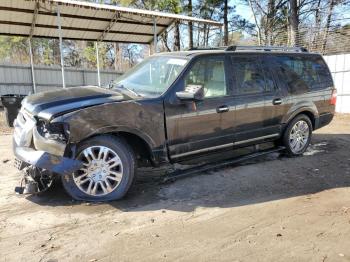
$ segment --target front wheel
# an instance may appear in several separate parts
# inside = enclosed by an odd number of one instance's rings
[[[303,154],[306,150],[309,145],[311,140],[312,130],[312,124],[308,116],[302,114],[294,118],[288,125],[284,133],[283,138],[283,143],[286,148],[287,153],[292,156],[297,156]]]
[[[132,148],[120,138],[108,135],[104,135],[92,138],[80,144],[77,149],[77,155],[76,159],[82,161],[83,167],[79,170],[69,175],[62,176],[62,182],[65,189],[74,199],[92,201],[105,201],[121,199],[128,191],[134,179],[135,168],[135,158]]]

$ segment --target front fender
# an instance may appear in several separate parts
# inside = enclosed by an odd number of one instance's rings
[[[155,148],[156,146],[156,144],[154,140],[148,135],[144,132],[135,128],[131,128],[126,126],[116,125],[115,126],[111,126],[100,128],[94,131],[87,135],[87,137],[91,137],[100,134],[104,134],[111,133],[124,132],[136,135],[142,139],[148,144],[149,148]]]
[[[76,144],[92,136],[109,133],[122,132],[126,132],[137,136],[146,142],[151,150],[164,147],[165,141],[164,118],[163,109],[163,104],[159,101],[127,101],[114,104],[106,104],[83,109],[78,111],[72,112],[53,120],[55,122],[65,122],[69,124],[69,143]]]

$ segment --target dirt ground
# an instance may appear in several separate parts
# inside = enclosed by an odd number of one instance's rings
[[[253,163],[247,163],[182,179],[170,184],[161,184],[154,182],[137,184],[125,200],[101,204],[92,204],[73,201],[63,192],[60,186],[41,197],[35,196],[17,196],[13,190],[18,183],[20,176],[13,166],[13,157],[11,151],[11,136],[7,134],[0,135],[0,261],[203,261],[350,261],[350,115],[338,115],[331,125],[319,130],[314,134],[311,147],[303,157],[289,158],[275,154],[257,160]]]

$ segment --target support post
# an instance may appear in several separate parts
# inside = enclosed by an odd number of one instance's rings
[[[156,17],[153,17],[153,26],[154,42],[154,53],[157,53],[158,52],[157,45],[157,30]]]
[[[97,67],[97,71],[98,85],[100,88],[101,84],[100,72],[99,57],[99,47],[98,42],[95,42],[96,55]]]
[[[57,3],[57,22],[58,26],[59,42],[60,55],[61,65],[62,83],[63,88],[66,88],[65,81],[64,63],[63,50],[62,34],[61,25],[61,21],[59,5]]]
[[[35,73],[34,68],[34,64],[32,48],[31,42],[31,38],[32,37],[28,38],[29,51],[30,57],[31,72],[32,78],[32,82],[33,86],[32,89],[33,93],[36,93],[37,92],[36,88]]]

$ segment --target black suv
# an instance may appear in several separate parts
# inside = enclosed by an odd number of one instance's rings
[[[301,155],[309,145],[312,131],[330,123],[335,112],[336,93],[330,72],[321,55],[308,52],[300,48],[248,47],[231,46],[214,50],[196,50],[159,54],[149,57],[111,84],[108,89],[89,86],[41,93],[27,97],[15,122],[14,145],[17,167],[24,170],[25,190],[30,193],[44,190],[50,186],[55,176],[61,175],[64,187],[73,198],[96,201],[119,199],[125,195],[135,178],[136,168],[141,163],[156,166],[166,163],[174,163],[220,150],[232,150],[271,141],[282,144],[289,155]]]

